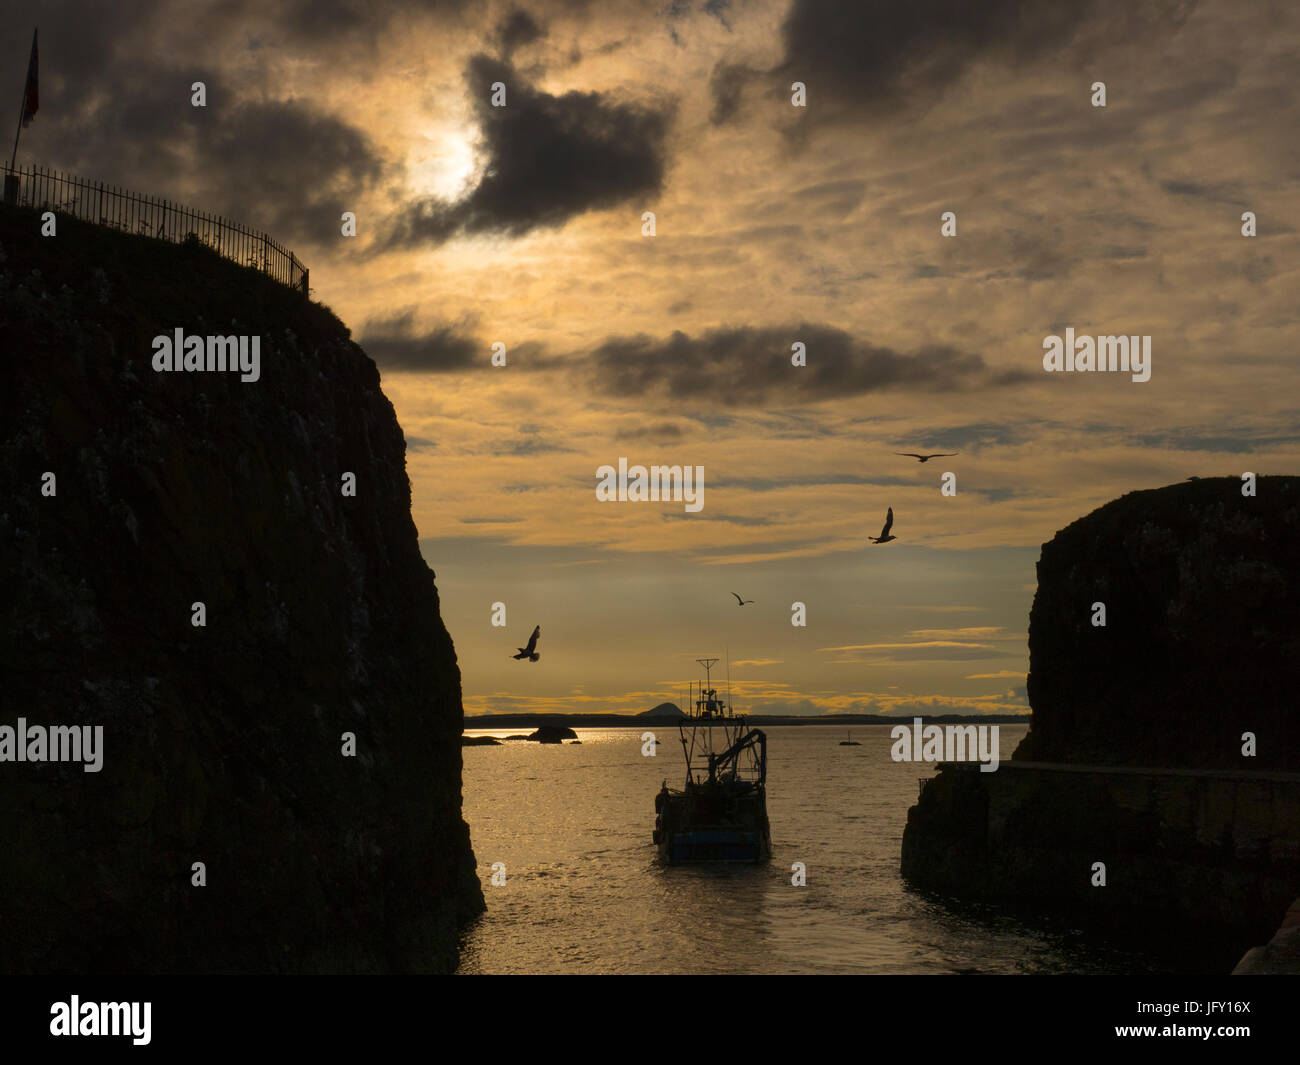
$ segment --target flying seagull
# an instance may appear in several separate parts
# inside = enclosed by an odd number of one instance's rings
[[[918,459],[920,463],[926,463],[930,458],[941,457],[953,457],[959,453],[939,453],[923,455],[912,453],[894,453],[902,457],[912,457]]]
[[[743,605],[755,603],[751,600],[743,600],[739,594],[732,592],[733,596],[738,599],[738,605],[743,607]]]
[[[538,639],[540,635],[540,626],[536,626],[533,631],[526,647],[516,648],[520,652],[512,657],[517,660],[526,659],[532,662],[538,661],[541,655],[535,650]]]
[[[869,538],[873,543],[880,544],[889,542],[898,539],[889,533],[893,522],[892,506],[887,510],[887,517],[879,537],[877,538]]]

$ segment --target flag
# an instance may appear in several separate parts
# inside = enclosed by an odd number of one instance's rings
[[[29,127],[39,106],[37,33],[34,29],[33,41],[27,74],[21,123],[23,128]]]

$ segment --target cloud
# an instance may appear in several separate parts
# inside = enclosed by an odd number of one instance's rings
[[[1190,428],[1177,428],[1153,433],[1141,433],[1133,435],[1133,443],[1137,446],[1148,449],[1159,448],[1182,451],[1201,451],[1246,454],[1294,444],[1300,437],[1295,434],[1267,435],[1235,435],[1202,433]]]
[[[1022,638],[1022,634],[1009,634],[1005,632],[1002,626],[976,626],[951,629],[925,629],[909,630],[907,636],[919,639],[939,640],[944,639],[993,639]]]
[[[988,645],[961,641],[933,640],[904,643],[900,642],[890,642],[822,648],[818,650],[841,655],[837,663],[869,661],[906,662],[929,661],[951,661],[974,660],[1005,657],[1007,653]]]
[[[899,442],[898,446],[915,447],[922,450],[931,449],[946,450],[950,448],[969,448],[977,451],[984,447],[996,445],[1015,445],[1023,443],[1031,437],[1027,429],[1029,419],[1021,419],[1015,424],[1000,424],[985,422],[951,426],[936,430],[932,435],[923,435]]]
[[[355,50],[359,44],[373,45],[399,14],[404,16],[419,15],[441,17],[448,21],[474,6],[472,0],[282,0],[278,3],[251,5],[258,8],[269,7],[274,28],[302,44],[318,47],[329,42]]]
[[[964,0],[937,0],[904,4],[875,0],[846,5],[838,0],[794,0],[781,30],[785,51],[782,70],[811,83],[840,101],[861,101],[865,106],[897,105],[906,94],[921,88],[937,91],[955,80],[974,57],[982,53],[1000,53],[1011,61],[1063,46],[1093,5],[1085,0],[1065,5],[1047,2],[1026,3],[1021,0],[986,0],[975,5]]]
[[[691,398],[729,406],[762,405],[778,398],[793,404],[889,390],[948,392],[1012,385],[1032,379],[1023,371],[994,371],[979,354],[964,353],[945,346],[925,346],[910,355],[865,342],[836,327],[803,323],[796,326],[720,328],[692,337],[678,330],[662,341],[643,334],[607,339],[588,357],[597,386],[611,395],[649,396],[657,393],[677,401]],[[791,365],[791,344],[798,339],[807,346],[807,366]]]
[[[616,102],[599,93],[571,92],[555,97],[530,85],[508,62],[479,54],[471,58],[466,73],[467,90],[478,115],[485,158],[477,186],[463,199],[452,204],[429,196],[409,202],[387,236],[386,247],[443,243],[454,236],[493,233],[518,237],[537,228],[558,226],[587,211],[613,207],[631,201],[642,207],[659,193],[664,183],[667,135],[673,116],[672,104],[653,106]],[[492,85],[498,81],[506,85],[506,106],[491,105]]]
[[[801,121],[824,123],[927,106],[958,81],[980,59],[1015,68],[1070,48],[1082,55],[1104,53],[1158,29],[1167,34],[1182,23],[1190,7],[1179,0],[1161,0],[1137,9],[1126,0],[1080,0],[1066,5],[1049,0],[930,0],[902,4],[889,0],[793,0],[780,31],[784,54],[775,67],[761,71],[729,59],[716,65],[711,82],[714,123],[731,121],[738,115],[746,86],[757,79],[766,83],[771,95],[786,95],[793,80],[807,84],[810,104]]]
[[[547,31],[526,11],[516,7],[501,21],[497,28],[497,39],[502,55],[508,59],[516,48],[532,43],[543,38]]]
[[[1242,193],[1239,187],[1221,183],[1214,184],[1185,180],[1167,180],[1160,182],[1160,187],[1170,195],[1199,198],[1212,202],[1231,203],[1236,204],[1242,202]]]
[[[880,487],[912,487],[916,479],[898,476],[873,476],[827,471],[821,473],[776,477],[726,478],[727,487],[755,492],[764,492],[796,487],[823,487],[835,485],[866,485]]]
[[[883,717],[924,717],[951,714],[1027,714],[1029,708],[1026,699],[1012,691],[988,695],[958,696],[887,693],[852,693],[824,696],[784,697],[778,693],[772,697],[745,701],[750,714],[793,714],[806,715],[877,714]]]
[[[681,424],[668,422],[660,422],[651,424],[636,426],[620,426],[615,435],[615,440],[674,440],[682,438],[685,434]]]
[[[999,649],[993,644],[1010,640],[1023,642],[1023,634],[1007,632],[1002,626],[967,626],[955,628],[916,629],[906,632],[906,641],[873,643],[820,648],[818,650],[839,656],[832,664],[863,661],[911,662],[926,661],[954,661],[1002,658],[1009,657],[1006,649]],[[978,675],[986,679],[999,676],[1021,677],[1022,673],[1015,673]]]
[[[745,91],[751,83],[760,77],[758,72],[742,64],[723,61],[716,64],[710,77],[709,87],[713,102],[709,120],[716,125],[726,124],[738,116]]]
[[[59,117],[47,120],[44,105],[25,142],[45,162],[91,181],[124,185],[138,193],[166,198],[270,232],[276,239],[289,244],[336,242],[340,215],[383,176],[386,168],[378,148],[362,130],[301,100],[239,100],[221,73],[202,65],[177,69],[136,53],[130,60],[96,60],[91,69],[103,67],[95,79],[62,54],[57,74],[42,74],[42,98]],[[191,106],[191,84],[202,80],[207,92],[207,107]]]
[[[386,318],[367,321],[363,336],[358,342],[382,369],[400,372],[408,371],[441,372],[460,370],[470,367],[480,355],[486,355],[486,348],[477,338],[467,333],[462,324],[443,324],[420,334],[413,329],[414,311],[408,310]]]
[[[527,457],[541,454],[564,453],[573,452],[572,448],[542,437],[540,426],[525,424],[518,427],[523,436],[511,440],[501,441],[492,448],[491,453],[496,456],[508,456]]]
[[[340,213],[355,206],[360,191],[380,178],[385,169],[376,148],[360,130],[333,116],[320,113],[301,103],[270,101],[236,105],[223,113],[200,143],[197,168],[206,186],[205,202],[236,217],[270,229],[281,239],[322,243],[338,240]]]

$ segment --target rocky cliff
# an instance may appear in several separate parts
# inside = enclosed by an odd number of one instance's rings
[[[1300,975],[1300,899],[1296,899],[1289,908],[1278,931],[1268,943],[1248,951],[1233,970],[1233,975]]]
[[[943,766],[910,811],[902,842],[901,871],[913,886],[952,895],[1011,903],[1032,913],[1057,915],[1143,944],[1194,969],[1226,972],[1247,946],[1268,937],[1300,889],[1300,722],[1294,696],[1300,676],[1300,477],[1259,477],[1255,497],[1243,496],[1238,478],[1217,478],[1125,495],[1072,524],[1043,546],[1029,627],[1031,728],[1011,760],[989,775],[968,766]],[[1098,602],[1105,607],[1105,626],[1092,624]]]
[[[410,514],[404,439],[374,365],[330,311],[197,245],[176,246],[60,219],[57,237],[41,237],[35,212],[0,208],[0,727],[103,726],[102,769],[87,773],[80,762],[0,761],[0,971],[49,972],[447,971],[455,966],[457,927],[484,906],[461,804],[461,703],[458,665]],[[260,336],[260,379],[227,372],[154,372],[152,340],[180,329],[186,334]],[[355,474],[355,495],[344,494],[345,474]]]
[[[1294,695],[1300,688],[1300,477],[1259,477],[1254,497],[1243,496],[1240,478],[1215,478],[1127,494],[1069,525],[1041,548],[1037,589],[1029,620],[1031,730],[1015,755],[1030,760],[1193,768],[1300,770],[1300,720]],[[1093,626],[1093,603],[1105,604],[1105,627]],[[1256,754],[1244,757],[1242,734],[1255,735]]]

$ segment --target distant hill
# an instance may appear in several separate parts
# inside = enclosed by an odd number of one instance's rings
[[[678,721],[685,717],[673,704],[663,704],[651,710],[639,713],[571,714],[560,713],[534,714],[465,714],[464,729],[535,729],[544,725],[564,725],[574,728],[638,727],[638,723],[654,719]],[[815,726],[830,725],[838,728],[877,725],[896,726],[900,724],[910,727],[914,715],[854,714],[834,714],[830,715],[750,715],[746,718],[751,726]],[[972,724],[1029,725],[1030,714],[970,715],[957,714],[921,715],[926,724],[968,723]],[[724,719],[718,719],[711,724],[721,724]]]
[[[670,702],[664,702],[655,707],[634,716],[641,718],[663,718],[667,717],[676,718],[681,718],[686,716],[676,705]]]

